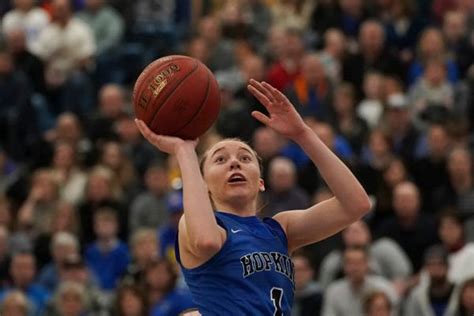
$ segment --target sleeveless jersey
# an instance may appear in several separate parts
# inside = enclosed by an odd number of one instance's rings
[[[227,238],[220,251],[205,263],[196,268],[186,269],[181,265],[182,271],[195,303],[203,316],[216,315],[236,316],[245,315],[255,315],[290,316],[294,292],[294,266],[288,254],[287,239],[285,234],[279,223],[271,218],[260,219],[255,216],[244,217],[222,212],[215,212],[216,219],[219,225],[227,231]],[[176,249],[177,260],[181,263],[178,249]]]

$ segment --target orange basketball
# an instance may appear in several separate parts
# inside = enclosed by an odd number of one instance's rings
[[[161,58],[153,62],[144,69],[136,81],[133,92],[133,101],[136,118],[143,120],[148,127],[157,134],[175,136],[185,139],[195,139],[207,131],[217,118],[220,108],[220,95],[218,83],[210,70],[202,63],[196,59],[190,57],[178,55],[174,55]]]

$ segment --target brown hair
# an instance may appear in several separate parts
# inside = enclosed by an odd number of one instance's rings
[[[392,309],[392,304],[389,298],[385,292],[381,291],[372,291],[374,292],[369,292],[363,299],[363,309],[366,315],[367,313],[368,315],[370,308],[371,304],[375,301],[375,299],[379,297],[383,297],[387,304],[390,310]]]
[[[147,316],[148,304],[146,294],[144,289],[136,284],[130,283],[125,283],[120,286],[117,291],[117,294],[115,302],[115,309],[116,315],[121,316],[125,315],[122,308],[121,302],[127,292],[131,293],[141,301],[142,305],[142,311],[141,316]]]

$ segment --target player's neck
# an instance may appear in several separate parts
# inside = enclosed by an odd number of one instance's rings
[[[246,217],[251,216],[255,216],[256,214],[256,210],[255,203],[243,203],[239,202],[241,203],[216,203],[216,206],[217,210],[239,216]]]

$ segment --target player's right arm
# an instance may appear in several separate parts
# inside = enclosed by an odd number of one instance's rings
[[[184,266],[188,268],[193,267],[205,262],[220,250],[226,239],[226,233],[217,223],[205,182],[200,171],[198,158],[195,149],[197,141],[184,140],[177,137],[157,135],[150,130],[143,121],[136,120],[139,129],[145,138],[152,144],[162,151],[176,156],[180,169],[183,185],[183,193],[184,215],[181,219],[179,225],[179,239],[181,259]]]

